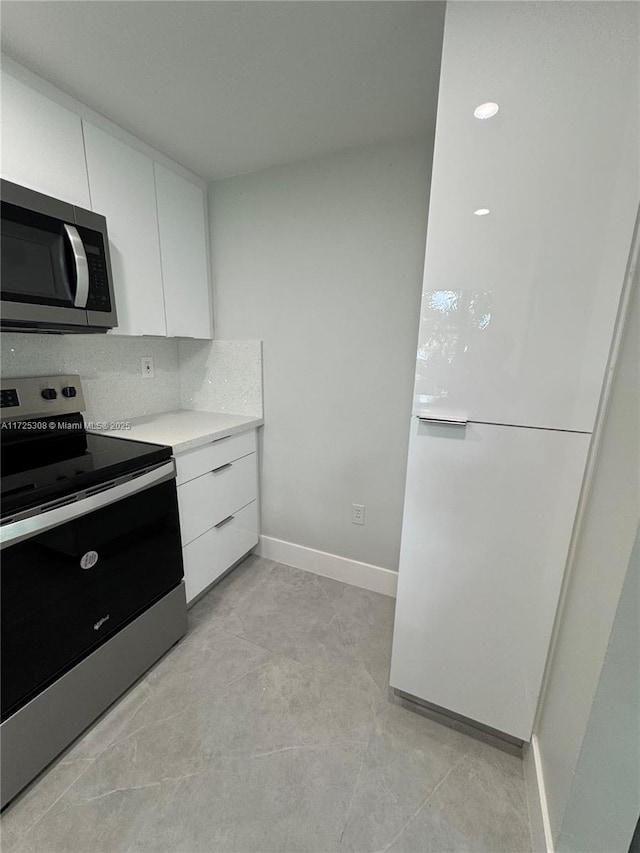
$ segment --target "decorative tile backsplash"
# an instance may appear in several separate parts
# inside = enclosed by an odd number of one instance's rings
[[[86,401],[86,415],[88,420],[122,420],[180,407],[178,347],[176,340],[157,338],[141,338],[106,335],[53,335],[3,332],[0,336],[1,372],[3,377],[33,376],[66,373],[80,373]],[[140,358],[150,355],[154,361],[155,378],[145,380],[141,374]]]
[[[181,381],[181,408],[225,412],[246,415],[263,416],[262,393],[262,341],[201,341],[179,339],[178,347]]]
[[[262,374],[261,341],[200,341],[108,335],[55,335],[3,332],[0,336],[0,371],[3,378],[78,372],[82,379],[86,403],[87,420],[122,420],[182,408],[262,416]],[[155,378],[142,378],[140,358],[153,357]]]

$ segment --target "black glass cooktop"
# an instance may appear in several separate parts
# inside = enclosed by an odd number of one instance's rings
[[[32,441],[12,441],[10,437],[3,435],[2,447],[1,514],[3,518],[81,490],[106,483],[113,479],[146,467],[160,463],[172,457],[171,447],[96,434],[86,434],[82,431],[66,437]]]

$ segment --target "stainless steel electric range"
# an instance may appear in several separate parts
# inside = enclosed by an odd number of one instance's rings
[[[4,806],[185,633],[187,623],[174,462],[169,447],[88,433],[83,419],[84,399],[78,375],[2,380],[0,395],[1,457],[1,713],[0,736],[2,751],[0,802]]]

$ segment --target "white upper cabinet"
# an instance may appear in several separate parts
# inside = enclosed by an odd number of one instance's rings
[[[117,334],[166,336],[167,332],[160,257],[153,160],[88,122],[83,121],[89,179],[93,211],[106,216],[119,326],[113,331]]]
[[[158,220],[168,335],[199,338],[212,338],[212,332],[206,226],[205,197],[202,189],[159,164],[155,163]]]
[[[2,75],[2,177],[40,192],[88,209],[90,202],[80,117],[9,75],[6,71]]]
[[[107,220],[118,320],[115,334],[212,338],[212,329],[206,203],[203,189],[157,162],[153,152],[132,138],[132,145],[81,117],[91,112],[78,103],[78,114],[59,104],[4,71],[2,78],[2,178],[104,215]]]
[[[466,413],[472,421],[592,431],[629,251],[639,196],[637,141],[637,49],[635,4],[531,4],[524,13],[519,3],[452,3],[447,6],[433,164],[414,411]],[[498,114],[485,120],[474,118],[474,109],[487,101],[499,104]],[[473,214],[487,208],[489,215]]]

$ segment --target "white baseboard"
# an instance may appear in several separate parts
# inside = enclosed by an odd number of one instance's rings
[[[533,733],[530,745],[524,757],[524,771],[533,847],[534,853],[554,853],[554,847],[542,763],[537,735]]]
[[[352,585],[392,597],[396,597],[397,572],[385,568],[335,555],[267,536],[261,536],[256,553],[266,558]]]

